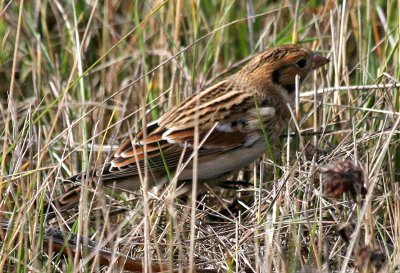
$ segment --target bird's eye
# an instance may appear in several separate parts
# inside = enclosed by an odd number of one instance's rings
[[[307,63],[306,59],[302,58],[304,59],[300,59],[300,60],[296,62],[296,65],[301,68],[304,68],[305,67]]]

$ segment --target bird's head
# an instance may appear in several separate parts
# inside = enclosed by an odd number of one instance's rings
[[[299,45],[285,45],[269,49],[261,53],[252,59],[242,70],[242,72],[248,75],[253,75],[253,80],[258,80],[262,83],[269,84],[273,83],[281,86],[290,92],[295,90],[296,75],[300,76],[300,82],[302,82],[311,71],[321,67],[328,63],[330,60],[322,56]]]

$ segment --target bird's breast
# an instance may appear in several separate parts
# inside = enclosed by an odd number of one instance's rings
[[[259,133],[265,137],[266,134],[270,142],[275,142],[283,132],[283,131],[287,125],[288,121],[287,115],[283,114],[282,113],[281,109],[271,106],[267,106],[263,107],[260,107],[256,109],[251,109],[247,114],[247,120],[246,122],[248,131],[255,131]]]

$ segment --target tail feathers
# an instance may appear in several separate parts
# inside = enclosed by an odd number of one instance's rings
[[[65,183],[77,183],[82,181],[86,179],[90,179],[93,178],[98,177],[99,171],[98,169],[94,169],[87,172],[83,172],[68,178],[63,181]],[[104,169],[105,170],[109,169],[108,165],[107,167],[106,165]]]
[[[68,210],[78,208],[81,196],[81,190],[82,188],[81,183],[87,179],[90,184],[93,178],[97,177],[97,170],[91,170],[91,171],[83,173],[78,174],[68,178],[62,181],[62,183],[67,185],[70,184],[74,184],[67,191],[56,197],[47,204],[47,216],[49,220],[55,217],[57,212],[61,213],[68,212]]]
[[[62,214],[67,211],[71,209],[76,208],[78,207],[81,193],[81,189],[80,185],[76,185],[71,188],[65,193],[59,196],[52,200],[48,203],[45,206],[47,213],[47,219],[49,220],[55,218],[58,213]]]
[[[72,184],[73,183],[75,184],[64,193],[60,195],[54,199],[49,203],[47,205],[48,216],[50,219],[55,217],[56,210],[60,212],[68,211],[68,209],[75,208],[78,206],[81,194],[81,183],[86,177],[88,173],[81,173],[76,175],[75,175],[64,180],[62,183],[68,184],[68,183]],[[96,170],[89,171],[89,179],[96,176]]]
[[[91,171],[90,176],[86,179],[87,173],[73,176],[65,180],[64,183],[73,184],[68,190],[56,197],[47,204],[46,203],[47,218],[48,220],[55,218],[57,214],[70,215],[77,212],[80,202],[82,194],[82,182],[88,182],[87,188],[89,196],[87,201],[91,204],[94,199],[97,199],[97,196],[101,198],[107,198],[106,202],[108,203],[110,194],[119,193],[126,191],[130,192],[137,191],[140,187],[140,181],[136,181],[133,179],[120,180],[116,186],[114,180],[105,180],[95,174],[95,171]],[[118,206],[109,213],[114,213],[114,211],[125,211],[125,209]],[[103,195],[103,190],[99,191],[97,186],[100,179],[101,183],[101,188],[105,191]],[[91,208],[95,210],[97,208]]]
[[[67,209],[76,206],[79,202],[80,197],[81,193],[81,187],[80,185],[76,185],[71,188],[65,193],[61,195],[55,200],[58,204],[57,204],[60,208]]]
[[[47,219],[50,220],[54,218],[58,215],[61,215],[64,219],[67,215],[71,216],[78,212],[79,205],[81,201],[82,191],[82,185],[74,185],[64,193],[54,199],[46,205],[47,213]],[[87,204],[91,207],[90,211],[94,211],[101,208],[100,204],[103,204],[103,202],[99,203],[92,201],[98,200],[97,197],[102,198],[106,198],[105,203],[109,203],[110,202],[108,194],[102,194],[92,188],[88,188],[88,200]],[[113,214],[125,211],[125,208],[118,205],[119,204],[114,204],[110,212],[108,213]]]

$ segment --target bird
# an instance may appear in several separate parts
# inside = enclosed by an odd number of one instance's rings
[[[218,179],[250,164],[266,151],[267,145],[276,146],[284,130],[288,125],[291,115],[289,107],[294,105],[296,80],[298,76],[300,84],[314,70],[322,67],[328,63],[329,59],[300,45],[288,44],[267,49],[257,54],[241,69],[232,75],[190,96],[163,114],[156,120],[147,124],[144,129],[132,133],[120,145],[108,161],[100,168],[78,174],[65,180],[76,185],[58,198],[58,204],[65,207],[79,200],[80,184],[84,178],[100,183],[104,186],[124,191],[135,191],[141,188],[142,175],[146,166],[148,173],[148,184],[154,184],[169,181],[173,178],[179,181],[192,181],[194,168],[199,182]]]

